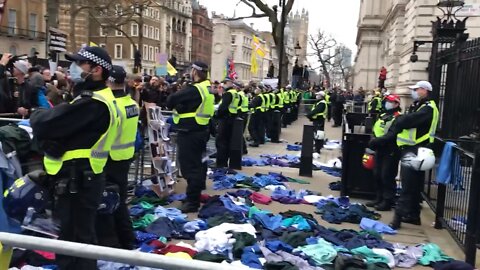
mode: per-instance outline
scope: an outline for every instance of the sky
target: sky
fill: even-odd
[[[355,42],[357,31],[357,23],[359,14],[360,0],[295,0],[294,6],[291,12],[300,11],[304,8],[309,11],[309,34],[314,34],[320,29],[330,34],[340,43],[342,43],[352,50],[355,56],[356,50]],[[217,13],[223,14],[228,17],[233,17],[235,6],[240,0],[199,0],[200,4],[207,7],[209,12],[214,11]],[[247,23],[254,23],[255,30],[271,31],[271,26],[269,21],[265,17],[246,20]],[[241,2],[236,9],[236,16],[248,16],[252,12],[251,8]],[[270,6],[278,4],[278,0],[262,0]]]

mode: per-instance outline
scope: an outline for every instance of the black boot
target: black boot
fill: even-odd
[[[399,215],[395,214],[393,219],[391,223],[389,225],[392,229],[396,230],[400,228],[401,228],[402,217]]]
[[[379,196],[378,195],[374,201],[367,202],[365,205],[368,207],[375,207],[381,203],[382,202],[382,198]]]
[[[383,200],[380,204],[376,205],[375,209],[378,211],[389,211],[393,208],[392,207],[393,204],[391,200]]]
[[[416,217],[408,216],[409,217],[404,217],[402,218],[402,222],[411,224],[416,225],[421,225],[421,221],[420,217]]]
[[[193,213],[198,212],[199,207],[200,205],[198,204],[186,201],[184,202],[183,202],[181,207],[178,209],[183,213]]]

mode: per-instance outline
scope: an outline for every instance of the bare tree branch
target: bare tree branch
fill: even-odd
[[[268,15],[264,14],[253,14],[249,16],[247,16],[231,18],[226,19],[229,21],[233,21],[245,19],[252,18],[259,18],[268,17]]]

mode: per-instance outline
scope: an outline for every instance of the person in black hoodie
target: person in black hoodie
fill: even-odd
[[[385,141],[383,147],[371,150],[376,150],[375,157],[374,177],[376,193],[376,199],[373,201],[366,204],[369,207],[374,207],[378,211],[390,211],[393,205],[396,193],[396,178],[398,171],[398,166],[400,158],[400,152],[396,144],[396,137],[391,137],[389,141]],[[390,95],[386,97],[385,111],[375,123],[373,130],[375,138],[383,137],[387,133],[397,117],[400,116],[400,98],[396,95]]]
[[[308,118],[313,122],[315,130],[315,152],[320,154],[322,148],[324,144],[324,138],[317,137],[318,131],[324,131],[325,121],[327,115],[328,109],[328,105],[324,98],[325,96],[325,91],[321,91],[316,94],[317,101],[313,107],[310,113],[307,114],[307,118]]]

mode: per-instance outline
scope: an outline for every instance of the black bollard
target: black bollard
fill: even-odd
[[[373,124],[374,126],[373,118],[371,117],[366,117],[365,120],[365,134],[371,134],[373,130]]]
[[[271,142],[274,143],[280,143],[279,136],[280,138],[281,126],[281,112],[277,110],[275,110],[272,114],[272,131]]]
[[[241,170],[242,168],[243,143],[243,133],[244,123],[243,125],[244,120],[238,116],[234,121],[232,131],[232,135],[230,143],[230,149],[229,158],[230,156],[229,167],[230,169]]]
[[[303,135],[302,142],[302,147],[300,161],[300,166],[299,175],[302,176],[308,177],[312,177],[313,148],[314,138],[314,127],[311,125],[304,125]]]

